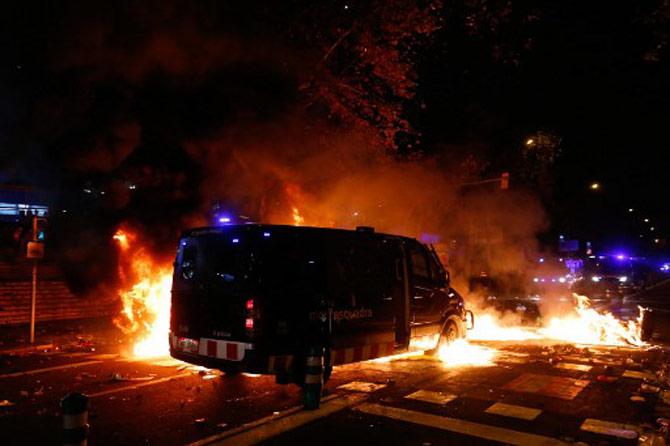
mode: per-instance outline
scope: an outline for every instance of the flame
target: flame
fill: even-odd
[[[451,343],[441,346],[437,354],[438,358],[442,361],[445,366],[450,367],[475,366],[490,366],[494,365],[494,359],[497,353],[495,349],[488,347],[473,344],[464,339],[457,339]]]
[[[643,312],[641,308],[636,320],[622,321],[609,312],[602,312],[592,308],[587,297],[574,294],[576,305],[571,313],[565,316],[550,318],[548,323],[544,326],[536,328],[532,327],[508,326],[504,325],[497,316],[487,313],[476,315],[475,327],[468,334],[468,338],[472,340],[489,341],[512,341],[543,340],[560,341],[569,343],[614,346],[643,346],[647,344],[641,339],[641,331]]]
[[[542,335],[536,330],[530,327],[512,326],[506,326],[501,323],[498,316],[490,313],[476,314],[475,325],[472,330],[468,332],[467,337],[472,340],[491,341],[491,340],[500,341],[520,341],[536,339],[541,339]]]
[[[587,297],[574,294],[577,304],[575,309],[576,315],[563,318],[552,318],[547,326],[541,330],[545,338],[560,339],[564,341],[581,344],[622,345],[644,346],[645,342],[641,338],[641,331],[643,312],[639,307],[639,315],[636,320],[622,321],[609,312],[600,312],[592,308]]]
[[[298,208],[294,206],[293,208],[292,206],[292,214],[293,222],[295,226],[300,226],[304,224],[305,220],[303,216],[300,213]]]
[[[118,292],[122,305],[121,315],[114,319],[114,323],[125,333],[133,337],[133,354],[137,357],[151,357],[169,354],[169,343],[168,338],[170,310],[170,295],[172,275],[171,268],[156,261],[148,252],[146,248],[136,243],[137,235],[125,228],[121,228],[114,234],[113,238],[118,244],[120,251],[119,271],[122,285]]]

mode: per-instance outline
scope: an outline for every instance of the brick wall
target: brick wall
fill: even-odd
[[[38,291],[36,301],[36,321],[41,321],[75,319],[113,315],[118,313],[118,301],[112,297],[77,297],[68,288],[65,282],[61,280],[38,280]],[[28,323],[30,316],[31,292],[31,281],[22,280],[20,281],[0,281],[0,325]]]

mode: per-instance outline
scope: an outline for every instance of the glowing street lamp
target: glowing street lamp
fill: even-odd
[[[601,186],[600,183],[596,182],[592,182],[594,183],[591,183],[589,187],[590,187],[591,190],[599,190]]]
[[[528,145],[529,147],[533,145],[535,141],[534,140],[533,138],[528,138],[525,143],[527,147]]]

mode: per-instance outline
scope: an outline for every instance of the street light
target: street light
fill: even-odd
[[[633,208],[629,208],[628,211],[630,213],[634,212],[634,209]]]
[[[590,189],[595,190],[599,190],[601,186],[600,183],[596,182],[594,182],[589,185]]]
[[[528,138],[525,143],[527,147],[528,146],[532,146],[534,143],[535,142],[533,138]]]

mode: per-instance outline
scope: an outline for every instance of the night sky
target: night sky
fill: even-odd
[[[116,177],[133,178],[132,168],[149,165],[156,171],[184,171],[185,181],[198,182],[203,174],[199,165],[183,149],[186,142],[212,136],[248,115],[257,120],[272,120],[307,102],[304,114],[333,117],[317,103],[304,100],[310,70],[319,71],[321,55],[342,35],[350,32],[327,60],[330,77],[346,76],[348,84],[374,89],[376,85],[355,79],[369,76],[370,65],[355,70],[349,67],[347,40],[363,28],[379,38],[386,29],[370,15],[379,2],[321,1],[317,7],[305,1],[250,2],[136,2],[110,6],[93,2],[21,2],[2,3],[2,68],[0,86],[0,182],[36,185],[67,192],[91,184],[111,184]],[[640,220],[646,216],[655,222],[656,233],[665,239],[670,233],[666,201],[670,193],[665,152],[668,147],[668,36],[670,8],[661,1],[623,2],[589,1],[536,2],[495,2],[481,1],[416,2],[420,9],[432,5],[434,30],[403,48],[415,76],[413,93],[399,101],[406,123],[383,150],[390,158],[436,157],[462,160],[472,155],[479,178],[496,177],[502,170],[511,172],[512,186],[537,190],[552,221],[547,238],[560,234],[615,243],[642,235],[653,238]],[[525,170],[521,154],[528,138],[537,138],[538,132],[555,136],[555,156],[540,185]],[[176,203],[176,212],[187,212],[193,199],[187,189],[180,197],[145,197],[145,203]],[[602,185],[597,192],[588,188],[595,180]],[[376,60],[395,57],[382,52]]]

